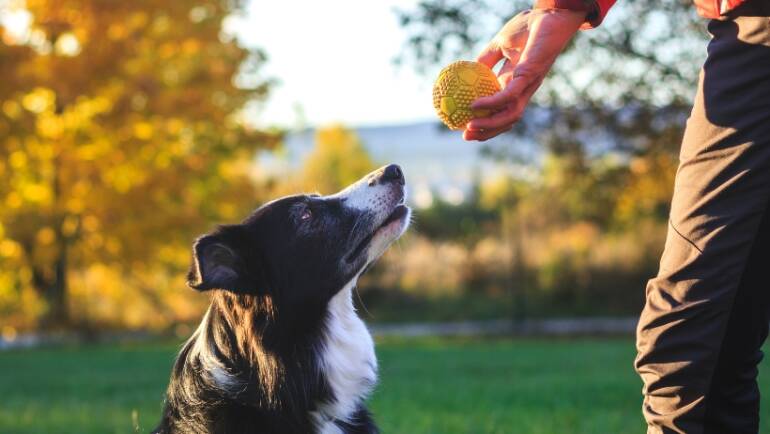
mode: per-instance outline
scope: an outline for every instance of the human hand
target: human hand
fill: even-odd
[[[544,79],[559,54],[585,21],[586,13],[564,9],[535,9],[520,13],[507,22],[476,60],[492,68],[501,60],[506,59],[498,74],[502,90],[494,95],[477,99],[472,105],[472,109],[485,109],[493,113],[486,117],[474,119],[469,122],[463,135],[463,139],[483,141],[496,136],[511,129],[520,118],[527,104]]]

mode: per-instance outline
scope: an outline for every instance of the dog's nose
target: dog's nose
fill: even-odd
[[[394,182],[404,186],[405,180],[403,173],[401,169],[397,164],[391,164],[386,166],[382,174],[381,179],[383,181],[390,182]]]

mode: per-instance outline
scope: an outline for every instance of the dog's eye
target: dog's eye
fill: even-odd
[[[301,213],[300,218],[301,220],[306,221],[312,218],[312,213],[310,209],[304,209]]]

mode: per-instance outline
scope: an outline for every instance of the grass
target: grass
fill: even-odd
[[[640,381],[632,369],[634,349],[632,340],[467,340],[422,339],[418,340],[387,340],[378,344],[381,382],[371,401],[371,407],[384,433],[469,433],[563,434],[582,433],[638,433],[644,431],[640,411]],[[148,432],[159,419],[162,397],[177,346],[173,344],[144,344],[24,350],[0,353],[0,432],[7,434],[132,433],[136,424],[141,432]],[[769,408],[763,404],[763,415]],[[762,428],[770,428],[766,421]]]

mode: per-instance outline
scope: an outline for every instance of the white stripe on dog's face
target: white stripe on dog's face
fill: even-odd
[[[388,179],[385,175],[386,166],[372,172],[343,190],[333,195],[323,198],[329,200],[340,200],[345,208],[352,210],[361,215],[361,220],[366,222],[353,229],[360,232],[359,238],[372,236],[366,249],[366,260],[364,265],[370,264],[382,255],[392,242],[401,236],[407,229],[411,216],[411,210],[404,205],[406,194],[404,178]],[[385,223],[390,217],[394,217],[392,221]]]
[[[406,193],[403,184],[387,182],[382,182],[380,179],[384,168],[380,168],[347,187],[334,195],[326,196],[330,199],[342,199],[346,207],[373,213],[382,221],[386,218],[397,204],[404,202]]]

